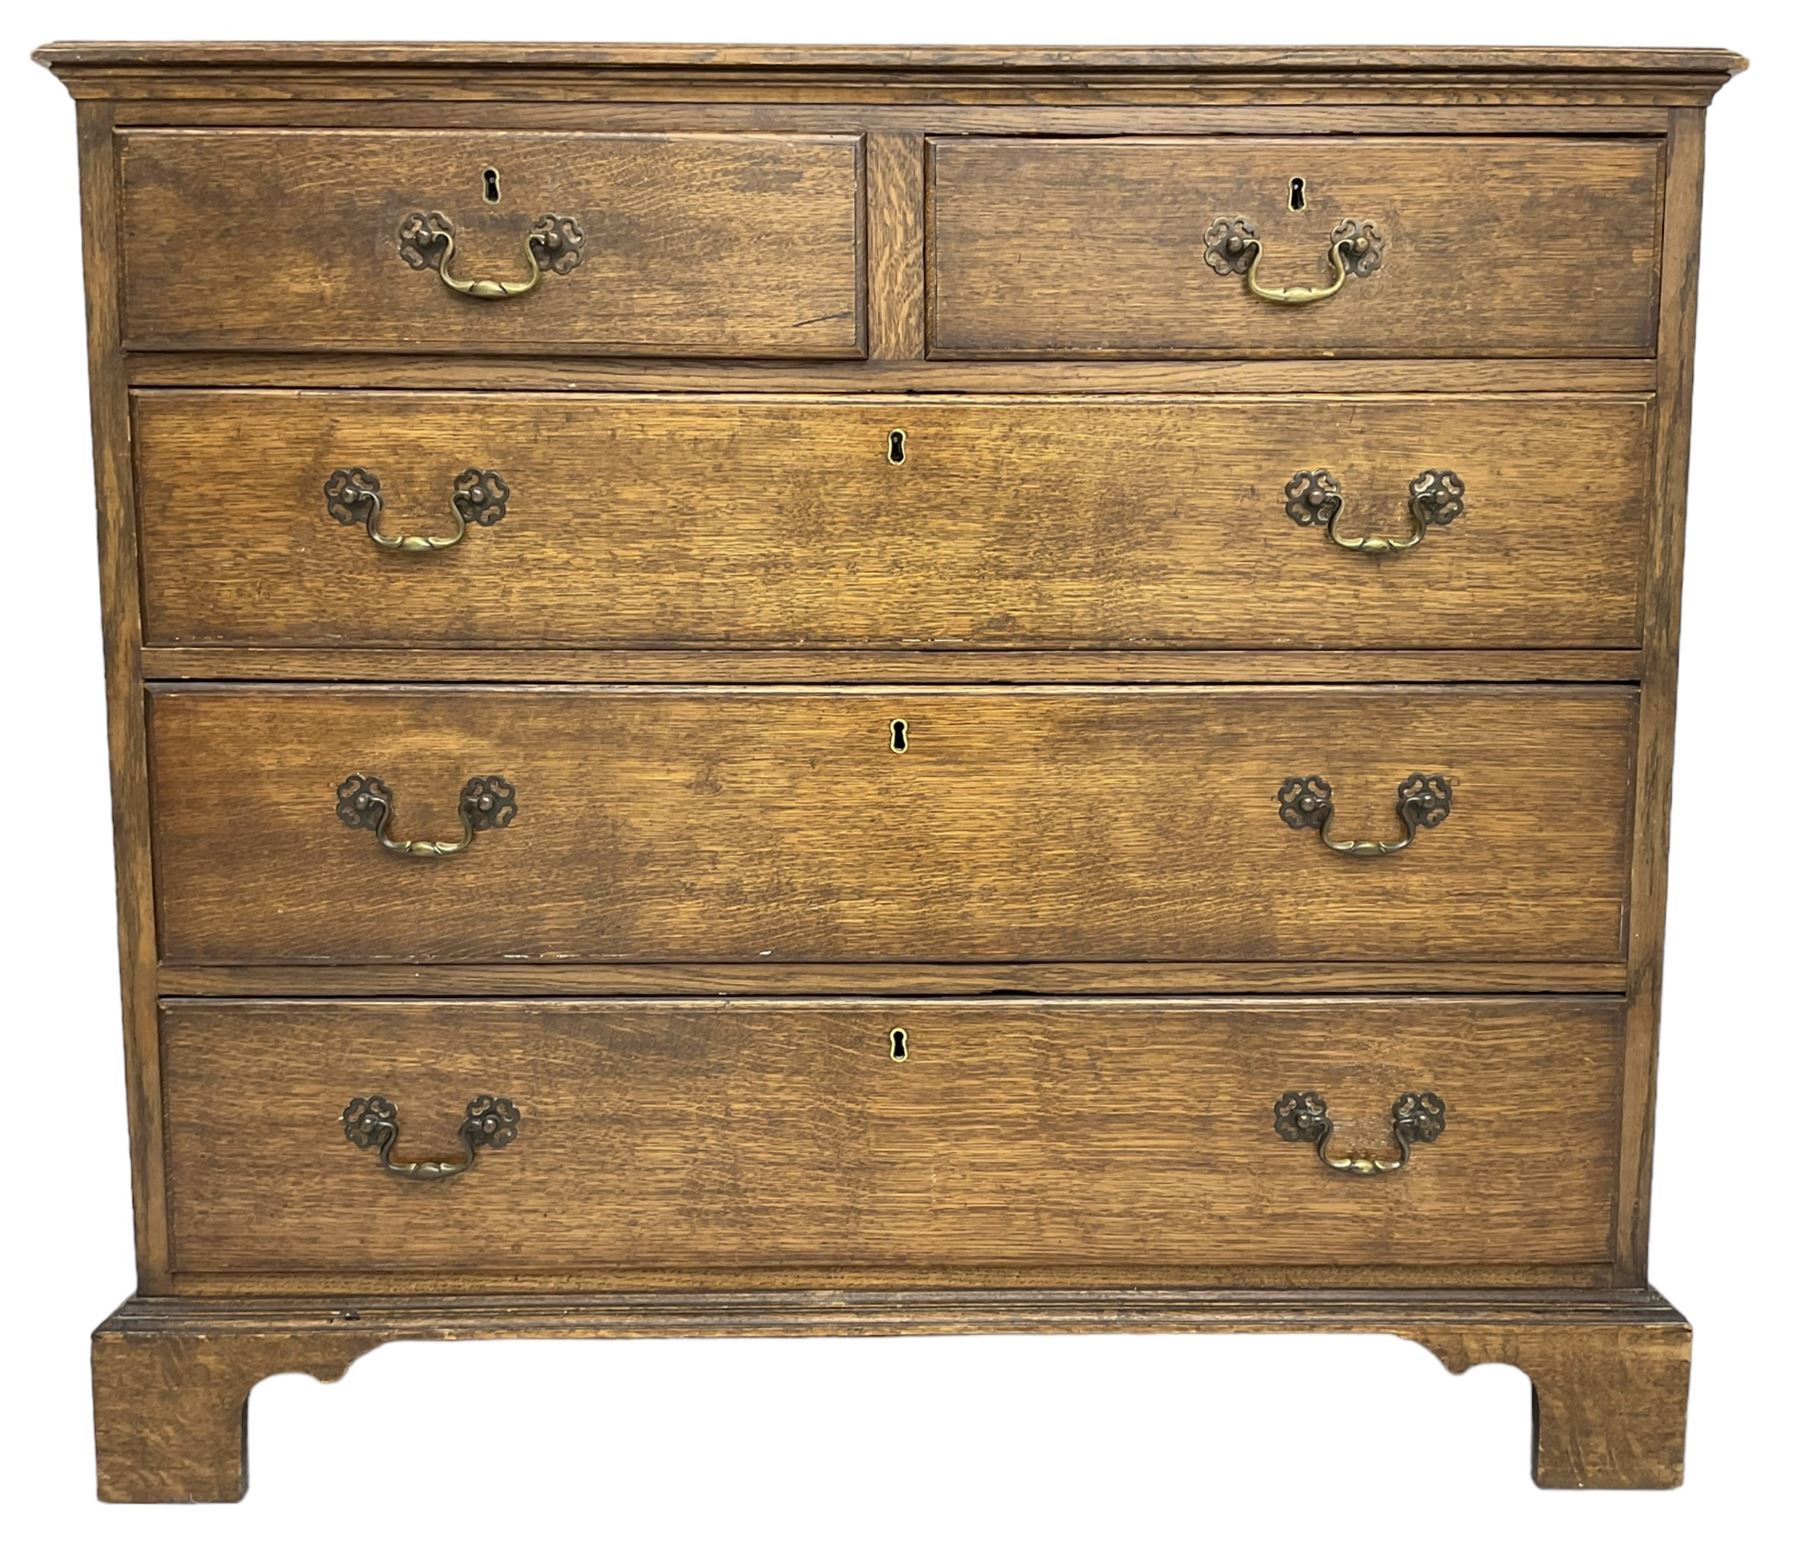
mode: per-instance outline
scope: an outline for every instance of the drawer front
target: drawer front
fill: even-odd
[[[1626,689],[890,689],[155,689],[150,720],[162,950],[170,962],[873,961],[1617,961],[1625,910],[1636,693]],[[374,826],[386,810],[388,842],[458,842],[465,810],[486,827],[459,854],[391,854]],[[1398,840],[1406,812],[1418,821],[1415,844],[1373,860],[1333,853],[1322,841]],[[1440,778],[1452,801],[1443,814],[1425,787],[1400,800],[1414,773]]]
[[[127,345],[143,348],[529,351],[842,358],[862,352],[861,145],[857,136],[653,134],[133,130],[120,135]],[[546,274],[530,293],[486,300],[453,291],[442,278],[523,284],[538,257],[551,272],[578,253],[574,268]],[[576,223],[579,244],[558,224],[555,248],[528,246],[528,235],[542,218]],[[406,228],[414,215],[441,218],[428,233]]]
[[[147,633],[152,643],[881,646],[1598,647],[1635,645],[1648,497],[1649,406],[1643,398],[1582,396],[1063,400],[388,393],[145,392],[134,401]],[[391,552],[370,536],[455,537],[459,482],[492,470],[506,498],[469,517],[463,539],[436,553]],[[1340,543],[1327,536],[1328,507],[1305,499],[1319,470],[1337,487]],[[1343,547],[1369,537],[1405,542],[1422,533],[1415,550],[1382,556]],[[1433,477],[1455,505],[1420,504]]]
[[[1224,137],[1150,140],[944,139],[929,147],[931,350],[946,356],[1630,356],[1654,350],[1659,232],[1660,147],[1650,140]],[[1257,282],[1265,288],[1321,287],[1331,279],[1332,236],[1344,221],[1374,226],[1379,267],[1311,305],[1274,304],[1249,293],[1244,246],[1207,257],[1208,232],[1220,221],[1244,221],[1260,249]],[[1295,179],[1304,179],[1304,209],[1293,210]]]
[[[1237,1001],[493,1002],[167,1002],[161,1020],[174,1257],[183,1272],[424,1272],[492,1278],[633,1268],[828,1267],[847,1272],[984,1266],[1446,1266],[1595,1264],[1607,1259],[1617,1152],[1621,1012],[1616,1001],[1478,1000]],[[467,1104],[479,1095],[508,1099],[518,1116],[504,1147],[479,1146],[466,1173],[427,1181],[386,1173],[377,1125],[352,1145],[340,1116],[354,1097],[383,1096],[396,1112],[387,1163],[458,1159]],[[1394,1173],[1354,1177],[1326,1167],[1315,1144],[1276,1132],[1275,1105],[1289,1091],[1317,1093],[1333,1126],[1326,1157],[1395,1160],[1394,1105],[1405,1093],[1433,1092],[1443,1105],[1441,1134],[1408,1129],[1411,1158]],[[893,1059],[895,1028],[904,1030],[907,1059]]]

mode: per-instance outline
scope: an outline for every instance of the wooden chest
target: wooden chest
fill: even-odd
[[[1722,52],[1383,50],[935,50],[61,44],[40,52],[77,98],[140,1283],[94,1338],[100,1492],[120,1501],[240,1496],[248,1390],[286,1369],[330,1377],[381,1341],[491,1336],[1131,1329],[1380,1331],[1530,1374],[1540,1484],[1670,1486],[1681,1478],[1690,1331],[1644,1277],[1705,103],[1742,61]]]

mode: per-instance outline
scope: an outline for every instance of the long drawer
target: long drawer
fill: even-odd
[[[155,864],[163,957],[181,963],[673,961],[677,962],[1362,961],[1617,961],[1626,907],[1636,693],[1626,688],[1060,689],[233,688],[167,686],[150,695]],[[1398,845],[1398,854],[1339,854],[1331,845]]]
[[[1193,646],[1390,648],[1627,647],[1638,643],[1651,431],[1645,399],[1558,395],[1071,399],[392,393],[147,392],[134,400],[147,640],[151,643],[333,645]],[[1356,551],[1348,545],[1416,540],[1409,552]],[[405,537],[445,543],[428,552],[383,547]]]
[[[1276,357],[1631,356],[1654,351],[1660,223],[1661,143],[1653,139],[1332,136],[1284,138],[947,138],[931,141],[928,173],[930,349],[937,356],[1199,355]],[[1321,291],[1339,280],[1336,292],[1297,305],[1252,291]]]
[[[119,136],[126,342],[135,348],[564,352],[849,358],[863,352],[861,137],[853,135],[421,131],[128,130]],[[514,290],[487,298],[458,292],[459,283]]]
[[[1622,1010],[1614,1000],[1484,998],[1431,1000],[1079,1001],[241,1002],[165,1002],[162,1035],[171,1228],[182,1272],[448,1273],[476,1280],[649,1268],[825,1267],[844,1272],[984,1266],[1232,1266],[1432,1267],[1599,1264],[1608,1258],[1616,1172]],[[433,1179],[396,1176],[389,1167],[474,1158],[466,1171]],[[1411,1158],[1395,1171],[1361,1174],[1329,1165],[1399,1161],[1403,1138]]]

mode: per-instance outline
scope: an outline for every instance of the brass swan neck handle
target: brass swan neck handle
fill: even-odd
[[[1415,772],[1398,785],[1396,811],[1405,831],[1403,837],[1393,840],[1347,840],[1334,838],[1329,830],[1334,814],[1332,786],[1320,775],[1296,776],[1285,780],[1277,794],[1280,818],[1290,829],[1317,829],[1324,846],[1337,853],[1362,859],[1392,855],[1411,847],[1422,828],[1434,828],[1444,821],[1451,809],[1451,791],[1447,777],[1441,774],[1428,775]]]
[[[1432,526],[1447,526],[1466,511],[1466,488],[1463,480],[1451,469],[1426,469],[1408,483],[1409,530],[1402,538],[1373,535],[1351,538],[1340,531],[1347,504],[1340,483],[1327,469],[1314,469],[1298,471],[1284,488],[1286,514],[1301,527],[1325,526],[1330,542],[1343,549],[1375,556],[1405,551],[1419,546]]]
[[[1441,1098],[1431,1091],[1407,1092],[1397,1099],[1392,1108],[1392,1131],[1399,1156],[1332,1155],[1328,1147],[1335,1129],[1325,1099],[1316,1092],[1289,1090],[1275,1103],[1273,1128],[1284,1140],[1314,1144],[1318,1159],[1333,1171],[1353,1176],[1377,1176],[1399,1171],[1410,1162],[1414,1144],[1434,1142],[1446,1127],[1446,1108]]]
[[[327,515],[344,526],[364,526],[371,541],[386,551],[410,553],[436,552],[460,543],[469,525],[492,526],[505,519],[511,488],[498,470],[468,467],[453,481],[449,505],[453,529],[447,534],[426,536],[386,534],[379,528],[383,505],[379,478],[360,466],[335,469],[323,486]]]
[[[454,224],[441,211],[413,211],[402,221],[398,234],[398,254],[412,269],[432,269],[451,292],[474,299],[496,301],[522,297],[536,290],[547,272],[559,275],[570,273],[582,260],[585,235],[575,218],[548,213],[538,219],[526,234],[524,245],[528,271],[523,280],[457,277],[450,269],[456,246]]]
[[[383,850],[399,855],[430,859],[452,856],[469,848],[477,833],[509,826],[517,815],[516,787],[501,775],[473,776],[465,782],[456,805],[463,829],[458,839],[441,841],[396,839],[390,832],[397,804],[391,789],[379,776],[351,773],[337,788],[336,813],[348,828],[373,830]]]
[[[1231,217],[1214,220],[1205,233],[1203,255],[1206,265],[1222,276],[1242,275],[1249,295],[1276,305],[1292,306],[1321,302],[1338,294],[1351,277],[1366,278],[1377,272],[1383,260],[1386,241],[1371,222],[1354,219],[1341,220],[1328,236],[1327,258],[1332,276],[1326,285],[1276,287],[1262,284],[1259,275],[1265,249],[1252,224],[1243,218]]]
[[[521,1114],[508,1098],[488,1095],[477,1096],[469,1102],[457,1132],[463,1154],[455,1159],[396,1162],[391,1154],[399,1137],[399,1114],[394,1104],[380,1095],[354,1097],[340,1116],[346,1137],[360,1149],[375,1149],[380,1166],[387,1172],[413,1181],[433,1181],[452,1177],[468,1170],[474,1163],[478,1149],[503,1149],[517,1137]]]

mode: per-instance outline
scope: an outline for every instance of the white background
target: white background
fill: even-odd
[[[151,1545],[381,1543],[781,1545],[1312,1543],[1705,1543],[1763,1530],[1794,1543],[1789,1493],[1795,1435],[1793,1199],[1800,1149],[1794,997],[1800,786],[1793,744],[1800,519],[1795,476],[1796,48],[1773,3],[1480,6],[1318,3],[888,4],[315,4],[282,8],[200,3],[12,6],[0,63],[6,98],[5,497],[0,499],[0,613],[6,669],[3,927],[7,1117],[0,1127],[7,1299],[0,1460],[13,1539]],[[1516,1370],[1489,1366],[1453,1379],[1422,1348],[1383,1338],[1149,1336],[393,1346],[364,1358],[334,1387],[287,1375],[260,1386],[251,1405],[251,1495],[240,1507],[104,1508],[93,1501],[86,1334],[133,1287],[72,113],[61,87],[25,57],[49,38],[295,37],[897,43],[1725,45],[1752,57],[1711,113],[1651,1277],[1697,1324],[1686,1488],[1669,1495],[1538,1493],[1528,1481],[1529,1384]],[[1499,250],[1529,262],[1530,233],[1495,233]],[[1546,793],[1575,802],[1615,792]]]

